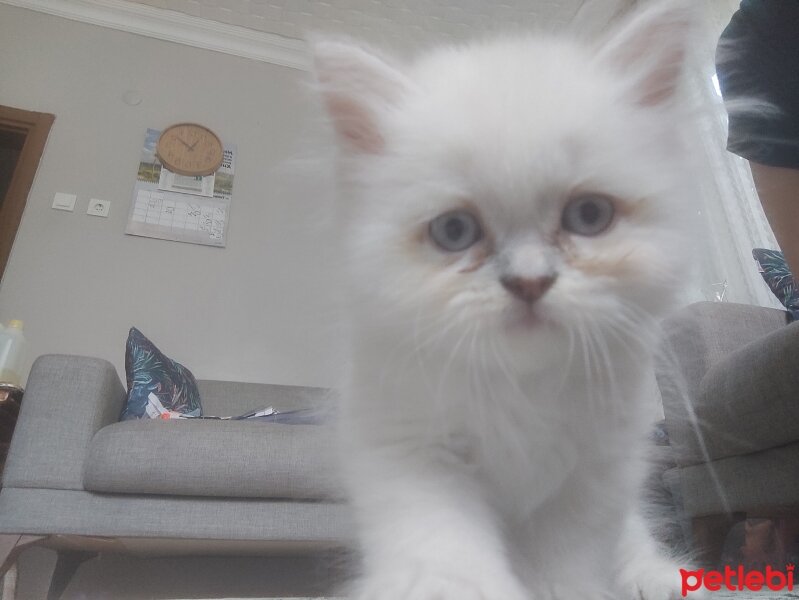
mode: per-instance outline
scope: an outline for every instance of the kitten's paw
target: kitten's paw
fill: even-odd
[[[519,583],[509,577],[504,578],[487,576],[483,578],[470,573],[456,574],[441,573],[421,568],[402,572],[396,571],[382,575],[368,577],[360,583],[354,596],[355,600],[530,600]]]
[[[675,587],[673,583],[667,582],[658,583],[656,582],[642,582],[637,585],[631,600],[683,600],[686,598],[682,594],[682,589],[680,584]],[[688,600],[708,600],[708,593],[703,589],[687,592]]]
[[[680,567],[668,560],[660,559],[647,564],[641,565],[641,569],[634,575],[634,580],[631,585],[632,589],[631,600],[683,600],[682,587],[682,577],[680,573]],[[688,600],[703,600],[707,599],[707,594],[703,589],[689,592]]]
[[[531,595],[533,600],[608,600],[612,598],[616,600],[616,596],[609,593],[606,589],[599,587],[589,579],[583,582],[571,582],[567,584],[551,582],[542,584],[534,589]]]

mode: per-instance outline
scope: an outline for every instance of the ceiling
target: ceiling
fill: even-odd
[[[406,50],[436,42],[461,41],[490,31],[558,27],[570,22],[586,0],[414,0],[129,0],[127,2],[176,12],[189,16],[291,38],[302,38],[307,31],[341,33],[391,48]]]
[[[557,30],[571,23],[578,30],[589,34],[605,27],[610,21],[639,0],[225,0],[0,0],[0,4],[8,4],[86,23],[299,69],[309,69],[310,61],[304,39],[308,33],[342,34],[371,43],[391,53],[408,54],[434,44],[463,41],[497,32]]]
[[[0,4],[8,4],[87,23],[299,69],[309,69],[309,56],[303,39],[309,33],[343,34],[371,43],[392,53],[408,54],[434,44],[463,41],[497,32],[557,30],[571,23],[577,31],[591,35],[603,29],[612,21],[641,0],[91,0],[0,0]],[[712,30],[708,39],[716,39],[741,0],[697,0],[697,5],[703,8]]]

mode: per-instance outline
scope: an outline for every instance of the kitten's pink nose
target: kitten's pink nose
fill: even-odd
[[[531,304],[540,299],[554,283],[556,279],[556,275],[549,275],[532,278],[528,278],[513,276],[502,277],[500,280],[502,284],[508,291],[521,300]]]

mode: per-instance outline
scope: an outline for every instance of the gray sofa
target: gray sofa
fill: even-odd
[[[311,554],[339,546],[349,535],[347,508],[340,500],[331,459],[331,425],[294,425],[248,421],[174,420],[118,421],[126,393],[112,364],[100,359],[60,355],[41,356],[32,367],[5,469],[0,499],[0,576],[10,568],[17,554],[28,545],[41,544],[60,550],[49,597],[57,598],[80,562],[102,551],[160,554]],[[325,389],[212,381],[198,381],[205,414],[235,415],[271,405],[281,412],[309,407],[323,410],[332,395]]]
[[[779,518],[785,527],[781,533],[789,543],[799,534],[799,436],[799,322],[788,325],[786,311],[729,303],[698,303],[684,309],[665,321],[662,348],[656,366],[656,374],[663,401],[666,428],[669,436],[674,464],[663,476],[680,504],[695,546],[707,564],[718,564],[726,533],[735,522],[758,517]]]
[[[41,543],[60,550],[50,596],[56,598],[79,563],[96,552],[187,553],[310,554],[347,544],[351,534],[350,518],[334,478],[330,425],[285,425],[245,422],[193,421],[148,421],[117,423],[126,393],[112,365],[100,359],[55,355],[38,358],[31,372],[6,467],[0,499],[0,573],[8,568],[21,548]],[[693,528],[694,539],[707,548],[718,547],[730,522],[747,517],[793,514],[799,503],[799,323],[787,325],[784,311],[721,303],[697,303],[664,322],[664,339],[656,370],[671,445],[662,479]],[[203,406],[206,414],[239,414],[269,405],[283,411],[324,406],[330,392],[312,388],[205,381],[199,381]]]

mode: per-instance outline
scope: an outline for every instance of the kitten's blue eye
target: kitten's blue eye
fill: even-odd
[[[614,205],[611,199],[605,196],[597,194],[588,194],[572,198],[567,204],[562,214],[562,226],[565,230],[584,236],[594,236],[600,234],[608,228],[614,219],[615,211]]]
[[[479,223],[475,216],[464,210],[455,210],[443,214],[430,221],[429,233],[434,242],[442,249],[449,252],[457,252],[465,250],[481,239],[482,233]]]

